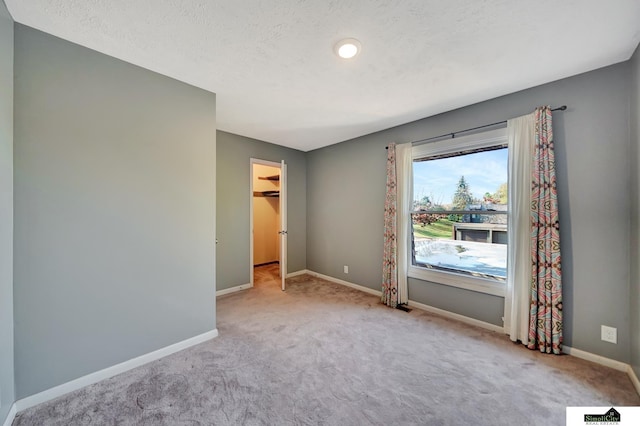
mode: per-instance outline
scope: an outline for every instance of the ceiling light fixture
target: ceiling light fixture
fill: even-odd
[[[341,58],[346,59],[350,59],[354,57],[359,53],[361,49],[361,45],[359,41],[352,38],[340,40],[335,46],[334,49],[336,54]]]

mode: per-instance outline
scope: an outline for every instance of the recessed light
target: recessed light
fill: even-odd
[[[350,37],[349,39],[344,39],[338,42],[335,46],[334,50],[336,54],[340,57],[344,59],[350,59],[354,57],[359,53],[361,49],[361,45],[359,41]]]

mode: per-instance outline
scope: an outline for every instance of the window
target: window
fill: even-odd
[[[496,295],[504,295],[507,272],[508,213],[507,209],[508,187],[508,152],[506,128],[422,145],[413,148],[413,201],[410,216],[411,240],[411,262],[408,276],[429,281]]]

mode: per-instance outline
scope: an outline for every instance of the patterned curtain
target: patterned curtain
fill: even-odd
[[[562,313],[561,263],[557,193],[551,109],[547,107],[540,107],[535,110],[535,140],[534,157],[532,165],[531,210],[531,299],[529,325],[528,349],[538,349],[542,352],[561,354],[563,320]]]
[[[397,241],[397,217],[396,213],[397,199],[396,158],[396,143],[390,143],[388,147],[387,160],[387,169],[386,192],[384,219],[384,246],[383,265],[382,302],[387,305],[394,308],[398,305]]]

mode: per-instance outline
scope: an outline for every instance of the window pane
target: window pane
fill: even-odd
[[[447,215],[438,215],[412,214],[413,220],[413,231],[414,265],[451,272],[456,272],[475,276],[500,279],[506,279],[507,236],[506,223],[502,224],[481,223],[477,224],[451,221]],[[506,216],[499,218],[506,222]],[[427,221],[425,216],[430,216]],[[491,217],[497,219],[495,215]]]
[[[413,265],[434,269],[502,280],[506,279],[507,237],[507,147],[492,151],[468,153],[453,157],[414,162],[414,197],[412,218],[413,240]]]

